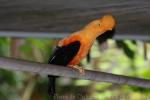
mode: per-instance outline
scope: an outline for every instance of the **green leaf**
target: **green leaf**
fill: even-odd
[[[12,71],[8,71],[3,69],[0,70],[0,75],[1,81],[5,82],[10,85],[16,85],[16,80],[15,75]]]

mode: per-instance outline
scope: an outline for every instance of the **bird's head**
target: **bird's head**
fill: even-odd
[[[86,26],[85,29],[93,32],[97,34],[101,34],[105,32],[113,29],[116,23],[114,17],[110,15],[107,15],[103,16],[103,17],[93,21]]]

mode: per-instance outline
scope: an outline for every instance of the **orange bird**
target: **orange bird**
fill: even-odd
[[[104,33],[113,29],[115,25],[115,21],[113,17],[111,15],[107,15],[95,20],[91,22],[80,30],[76,32],[75,32],[59,41],[57,46],[50,59],[49,60],[49,64],[53,64],[57,65],[66,66],[77,69],[82,75],[84,72],[83,68],[77,66],[77,65],[80,61],[82,59],[86,56],[94,41],[98,36]],[[48,75],[49,81],[49,86],[48,91],[50,96],[54,96],[55,94],[55,82],[56,76]]]

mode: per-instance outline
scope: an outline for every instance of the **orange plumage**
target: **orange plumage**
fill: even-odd
[[[100,35],[109,30],[112,30],[115,25],[115,21],[113,17],[109,15],[107,15],[99,19],[93,21],[86,26],[84,28],[77,32],[73,33],[69,36],[59,41],[58,46],[63,46],[67,45],[72,42],[76,41],[80,41],[81,45],[79,50],[78,52],[70,62],[69,64],[68,62],[68,66],[72,67],[73,65],[77,65],[80,61],[82,59],[86,56],[95,39]]]

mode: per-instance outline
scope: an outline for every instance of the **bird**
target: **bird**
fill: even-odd
[[[94,42],[94,41],[97,37],[101,35],[107,31],[111,31],[115,26],[116,25],[115,18],[111,15],[104,15],[104,16],[94,20],[89,23],[81,29],[78,31],[74,32],[71,34],[65,37],[59,41],[56,47],[49,60],[48,64],[51,64],[65,66],[78,70],[80,74],[85,74],[83,67],[78,66],[78,64],[88,53],[91,47]],[[57,76],[49,75],[48,76],[49,80],[48,89],[48,94],[53,97],[55,97],[54,96],[56,92],[55,87],[55,83]]]

